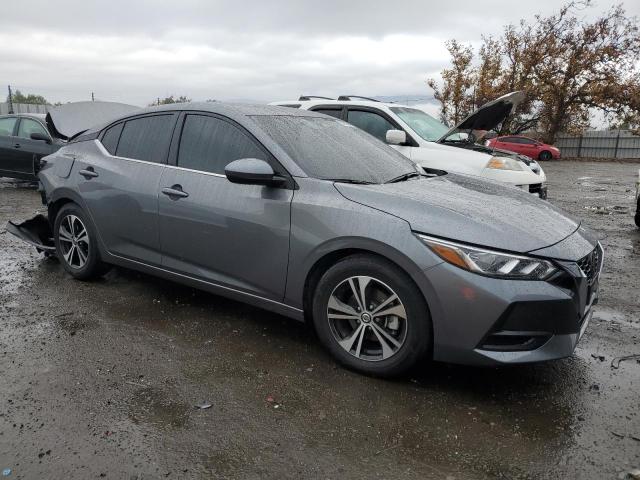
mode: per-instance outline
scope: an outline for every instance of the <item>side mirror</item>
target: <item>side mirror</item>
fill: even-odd
[[[225,175],[230,182],[240,184],[255,185],[276,186],[286,182],[286,179],[278,175],[276,175],[271,166],[264,160],[253,158],[245,158],[236,160],[228,164],[225,168]]]
[[[386,133],[386,143],[393,145],[401,145],[406,143],[407,139],[406,132],[399,130],[388,130]]]
[[[47,143],[51,143],[50,137],[45,134],[39,132],[35,132],[30,134],[30,138],[33,140],[45,141]]]

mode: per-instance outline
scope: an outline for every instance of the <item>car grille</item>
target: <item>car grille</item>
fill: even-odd
[[[589,287],[593,286],[593,285],[597,279],[602,263],[602,254],[601,247],[598,245],[592,252],[576,262],[586,277]]]

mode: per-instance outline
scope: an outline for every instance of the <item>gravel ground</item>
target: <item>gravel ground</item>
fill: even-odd
[[[635,360],[622,361],[617,370],[611,366],[613,358],[640,352],[640,231],[633,225],[633,188],[639,164],[560,162],[543,164],[550,180],[550,199],[599,232],[606,252],[599,305],[574,357],[541,365],[494,369],[470,368],[437,363],[421,365],[405,378],[394,381],[371,379],[337,367],[305,326],[271,313],[124,269],[115,269],[100,281],[85,283],[72,280],[54,259],[46,259],[10,235],[0,232],[0,470],[11,468],[10,478],[141,478],[354,478],[453,479],[536,478],[617,479],[640,464],[640,363]],[[3,180],[0,184],[0,226],[10,219],[25,219],[41,206],[35,189]]]

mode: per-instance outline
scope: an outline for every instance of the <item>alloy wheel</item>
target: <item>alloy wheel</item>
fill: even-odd
[[[65,261],[71,268],[80,269],[86,265],[89,255],[90,242],[87,229],[83,222],[78,216],[70,214],[63,218],[60,224],[58,232],[59,241],[62,255]]]
[[[387,285],[378,279],[368,276],[354,276],[346,279],[336,286],[329,298],[327,309],[327,315],[331,331],[335,339],[344,350],[357,358],[367,361],[377,361],[386,360],[398,353],[405,341],[408,327],[406,310],[399,296]]]

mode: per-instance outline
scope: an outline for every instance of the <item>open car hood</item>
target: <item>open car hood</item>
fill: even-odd
[[[63,139],[69,139],[96,125],[106,123],[111,120],[135,111],[140,109],[140,107],[119,103],[112,102],[90,101],[63,104],[53,108],[46,114],[46,122],[49,129],[57,136]]]
[[[438,143],[444,143],[446,139],[454,133],[462,131],[481,130],[492,130],[507,118],[516,107],[520,103],[525,99],[525,91],[515,91],[502,96],[485,104],[473,112],[461,122],[452,128],[438,140]]]

